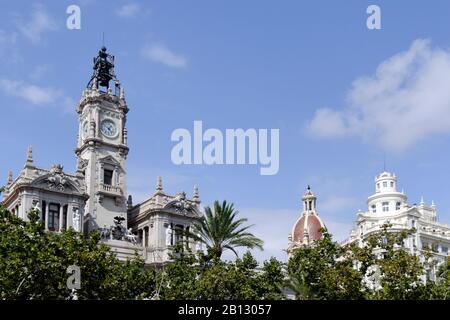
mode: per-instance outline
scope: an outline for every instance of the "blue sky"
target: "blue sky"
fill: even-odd
[[[254,252],[260,260],[273,255],[284,260],[288,234],[300,212],[302,194],[309,183],[318,196],[318,212],[339,241],[345,238],[350,230],[357,210],[366,208],[366,199],[373,191],[373,179],[383,168],[384,157],[388,170],[395,172],[411,203],[419,202],[422,194],[427,202],[436,201],[439,220],[450,224],[449,171],[450,93],[450,36],[448,32],[448,1],[333,1],[198,1],[186,3],[177,1],[84,1],[43,2],[21,1],[2,3],[0,14],[0,103],[2,124],[0,128],[0,181],[6,181],[10,168],[17,175],[24,163],[28,144],[33,146],[35,162],[44,168],[59,162],[69,171],[74,171],[77,124],[76,104],[91,75],[93,57],[101,46],[104,31],[107,49],[116,56],[116,72],[124,87],[130,111],[128,121],[130,154],[128,160],[128,187],[135,200],[141,200],[153,192],[157,176],[162,175],[165,190],[171,193],[184,190],[190,195],[194,184],[199,184],[203,205],[210,205],[215,199],[231,201],[250,222],[255,224],[254,232],[266,241],[265,252]],[[193,120],[202,120],[204,128],[276,128],[280,129],[280,170],[276,176],[260,176],[258,166],[177,166],[171,163],[170,153],[174,143],[170,141],[171,132],[178,128],[193,129]],[[366,9],[369,4],[379,4],[382,15],[382,30],[366,29]],[[72,3],[81,7],[81,30],[68,30],[66,9]]]

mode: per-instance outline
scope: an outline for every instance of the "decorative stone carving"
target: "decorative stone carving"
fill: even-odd
[[[85,159],[79,158],[78,161],[78,170],[82,171],[83,170],[87,167],[89,161]]]
[[[49,189],[63,191],[65,190],[68,184],[68,180],[65,176],[63,172],[63,166],[59,164],[52,166],[50,173],[51,171],[51,175],[47,178],[46,179],[47,185]]]
[[[195,207],[186,200],[186,195],[184,192],[180,192],[182,193],[177,194],[177,200],[168,205],[172,208],[178,213],[187,214],[193,212],[194,208]]]

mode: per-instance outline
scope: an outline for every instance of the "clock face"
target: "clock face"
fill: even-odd
[[[101,124],[101,131],[104,135],[108,137],[112,137],[116,136],[117,132],[117,130],[116,126],[114,122],[110,120],[103,120]]]

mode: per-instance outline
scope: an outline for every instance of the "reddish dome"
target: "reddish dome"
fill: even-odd
[[[292,240],[295,242],[303,242],[304,232],[306,223],[306,228],[308,236],[308,241],[314,241],[318,240],[322,238],[322,234],[320,230],[323,226],[322,222],[318,216],[311,214],[304,214],[297,222],[294,226],[292,234]]]

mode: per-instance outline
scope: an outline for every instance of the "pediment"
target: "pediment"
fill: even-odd
[[[74,181],[69,177],[63,173],[54,173],[50,172],[50,173],[44,175],[37,178],[31,182],[30,186],[31,186],[43,189],[61,192],[68,193],[76,193],[83,194],[82,188],[78,182]]]
[[[100,161],[99,162],[112,165],[115,166],[120,166],[120,163],[112,156],[107,156],[98,160]]]

